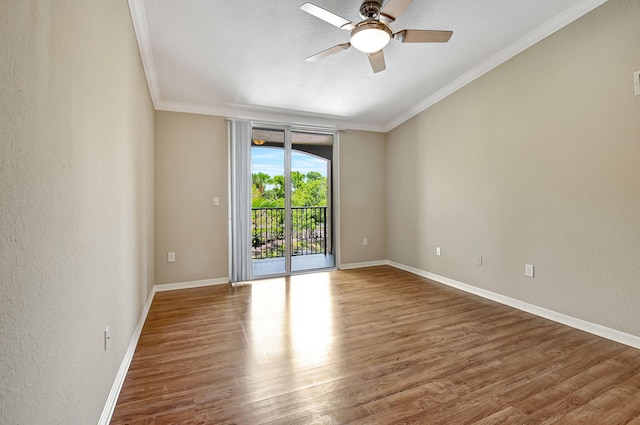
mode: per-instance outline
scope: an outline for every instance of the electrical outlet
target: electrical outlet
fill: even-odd
[[[170,263],[172,263],[176,261],[176,257],[175,252],[168,252],[167,261]]]
[[[213,199],[213,206],[219,206],[220,204],[220,198],[216,196],[214,196]]]
[[[481,266],[483,265],[483,258],[482,256],[478,256],[476,260],[476,265]]]
[[[526,264],[525,267],[525,277],[534,278],[534,265],[528,264]]]
[[[110,327],[108,325],[104,331],[104,350],[106,351],[108,350],[110,345],[111,337]]]
[[[368,246],[368,238],[364,237],[366,238],[363,238],[362,243],[363,246]]]
[[[436,255],[439,256],[441,255],[441,249],[440,247],[436,247]]]

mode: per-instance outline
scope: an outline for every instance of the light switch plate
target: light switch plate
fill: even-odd
[[[636,71],[635,73],[634,71],[634,88],[635,94],[636,96],[640,96],[640,71]]]
[[[526,264],[525,267],[525,277],[534,278],[534,265],[528,264]]]
[[[109,348],[111,339],[111,333],[110,328],[108,325],[104,331],[104,349],[106,352]]]

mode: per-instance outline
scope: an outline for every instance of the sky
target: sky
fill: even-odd
[[[252,173],[256,173],[261,172],[267,174],[272,177],[278,175],[284,175],[284,150],[280,148],[251,147],[252,163]],[[326,177],[327,173],[326,161],[322,159],[296,151],[292,151],[292,171],[298,171],[306,175],[310,171],[317,171]]]

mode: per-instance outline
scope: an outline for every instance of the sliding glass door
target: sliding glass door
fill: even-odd
[[[335,267],[333,211],[332,202],[333,186],[333,135],[319,133],[260,127],[253,127],[252,131],[251,150],[252,209],[251,218],[252,248],[251,253],[254,278],[285,275],[312,270]]]
[[[287,241],[286,188],[285,184],[286,168],[285,130],[252,129],[251,146],[251,179],[252,183],[251,204],[252,264],[254,277],[269,275],[285,275],[288,269]]]
[[[291,155],[291,174],[290,178],[291,192],[291,271],[296,272],[308,270],[335,267],[335,260],[333,250],[332,204],[331,200],[332,188],[333,136],[329,135],[299,132],[292,132]]]

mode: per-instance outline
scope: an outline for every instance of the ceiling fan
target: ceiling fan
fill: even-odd
[[[350,41],[327,49],[305,59],[306,61],[313,62],[347,49],[352,46],[358,50],[366,53],[374,73],[382,71],[386,69],[383,49],[392,38],[396,41],[402,43],[422,43],[447,42],[452,35],[452,31],[425,30],[418,30],[406,29],[393,33],[390,26],[404,11],[413,0],[390,0],[382,7],[382,0],[364,0],[360,8],[360,16],[364,20],[356,24],[327,10],[308,2],[299,7],[304,11],[341,29],[350,30]]]

